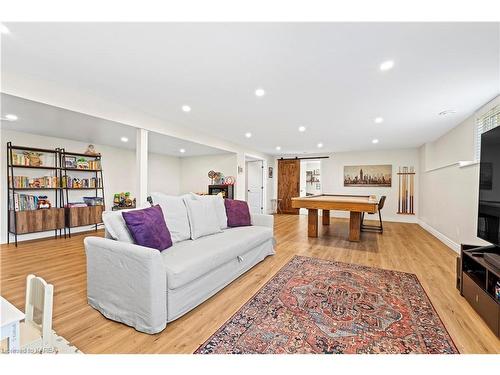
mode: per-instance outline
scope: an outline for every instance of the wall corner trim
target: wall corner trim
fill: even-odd
[[[425,230],[431,234],[454,251],[459,254],[460,254],[460,245],[449,238],[428,224],[423,221],[419,219],[418,224]]]

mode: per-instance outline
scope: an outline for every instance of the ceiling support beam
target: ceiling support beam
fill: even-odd
[[[147,207],[148,205],[147,201],[148,191],[148,134],[149,134],[148,130],[142,129],[137,129],[136,144],[136,164],[137,178],[136,185],[137,207]]]

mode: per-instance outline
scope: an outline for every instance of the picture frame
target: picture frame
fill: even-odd
[[[392,165],[354,165],[352,166],[344,166],[344,187],[392,187]]]
[[[72,156],[66,156],[65,159],[65,168],[76,168],[76,164],[77,158]]]

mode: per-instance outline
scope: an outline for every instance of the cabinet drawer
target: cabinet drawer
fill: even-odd
[[[9,211],[10,219],[10,227],[9,229],[11,233],[24,234],[64,228],[64,208],[51,208],[49,209],[45,209],[22,211]],[[15,221],[16,225],[13,225]]]
[[[465,298],[497,336],[499,335],[499,311],[500,309],[497,303],[465,273],[463,275],[463,288],[462,293]]]
[[[104,206],[89,206],[87,207],[78,207],[66,208],[66,225],[69,227],[73,227],[97,224],[102,222],[102,213],[104,209]]]

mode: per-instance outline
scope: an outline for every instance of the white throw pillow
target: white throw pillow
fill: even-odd
[[[191,233],[187,210],[183,197],[171,196],[157,192],[153,192],[151,195],[153,201],[153,205],[159,204],[162,209],[168,230],[170,231],[172,242],[174,243],[190,239],[191,237]]]
[[[184,199],[187,209],[189,220],[191,227],[191,238],[194,240],[201,237],[221,232],[219,223],[215,209],[215,205],[212,199],[195,199],[191,196]]]
[[[133,209],[128,210],[116,211],[107,211],[103,212],[102,217],[103,222],[106,230],[111,237],[116,240],[121,242],[130,243],[135,243],[129,231],[125,221],[123,218],[122,213],[124,211],[133,211]]]
[[[199,195],[194,193],[190,193],[193,199],[204,200],[211,200],[214,204],[215,211],[219,225],[222,230],[228,228],[227,223],[227,217],[226,210],[223,197],[221,193],[214,195]]]

